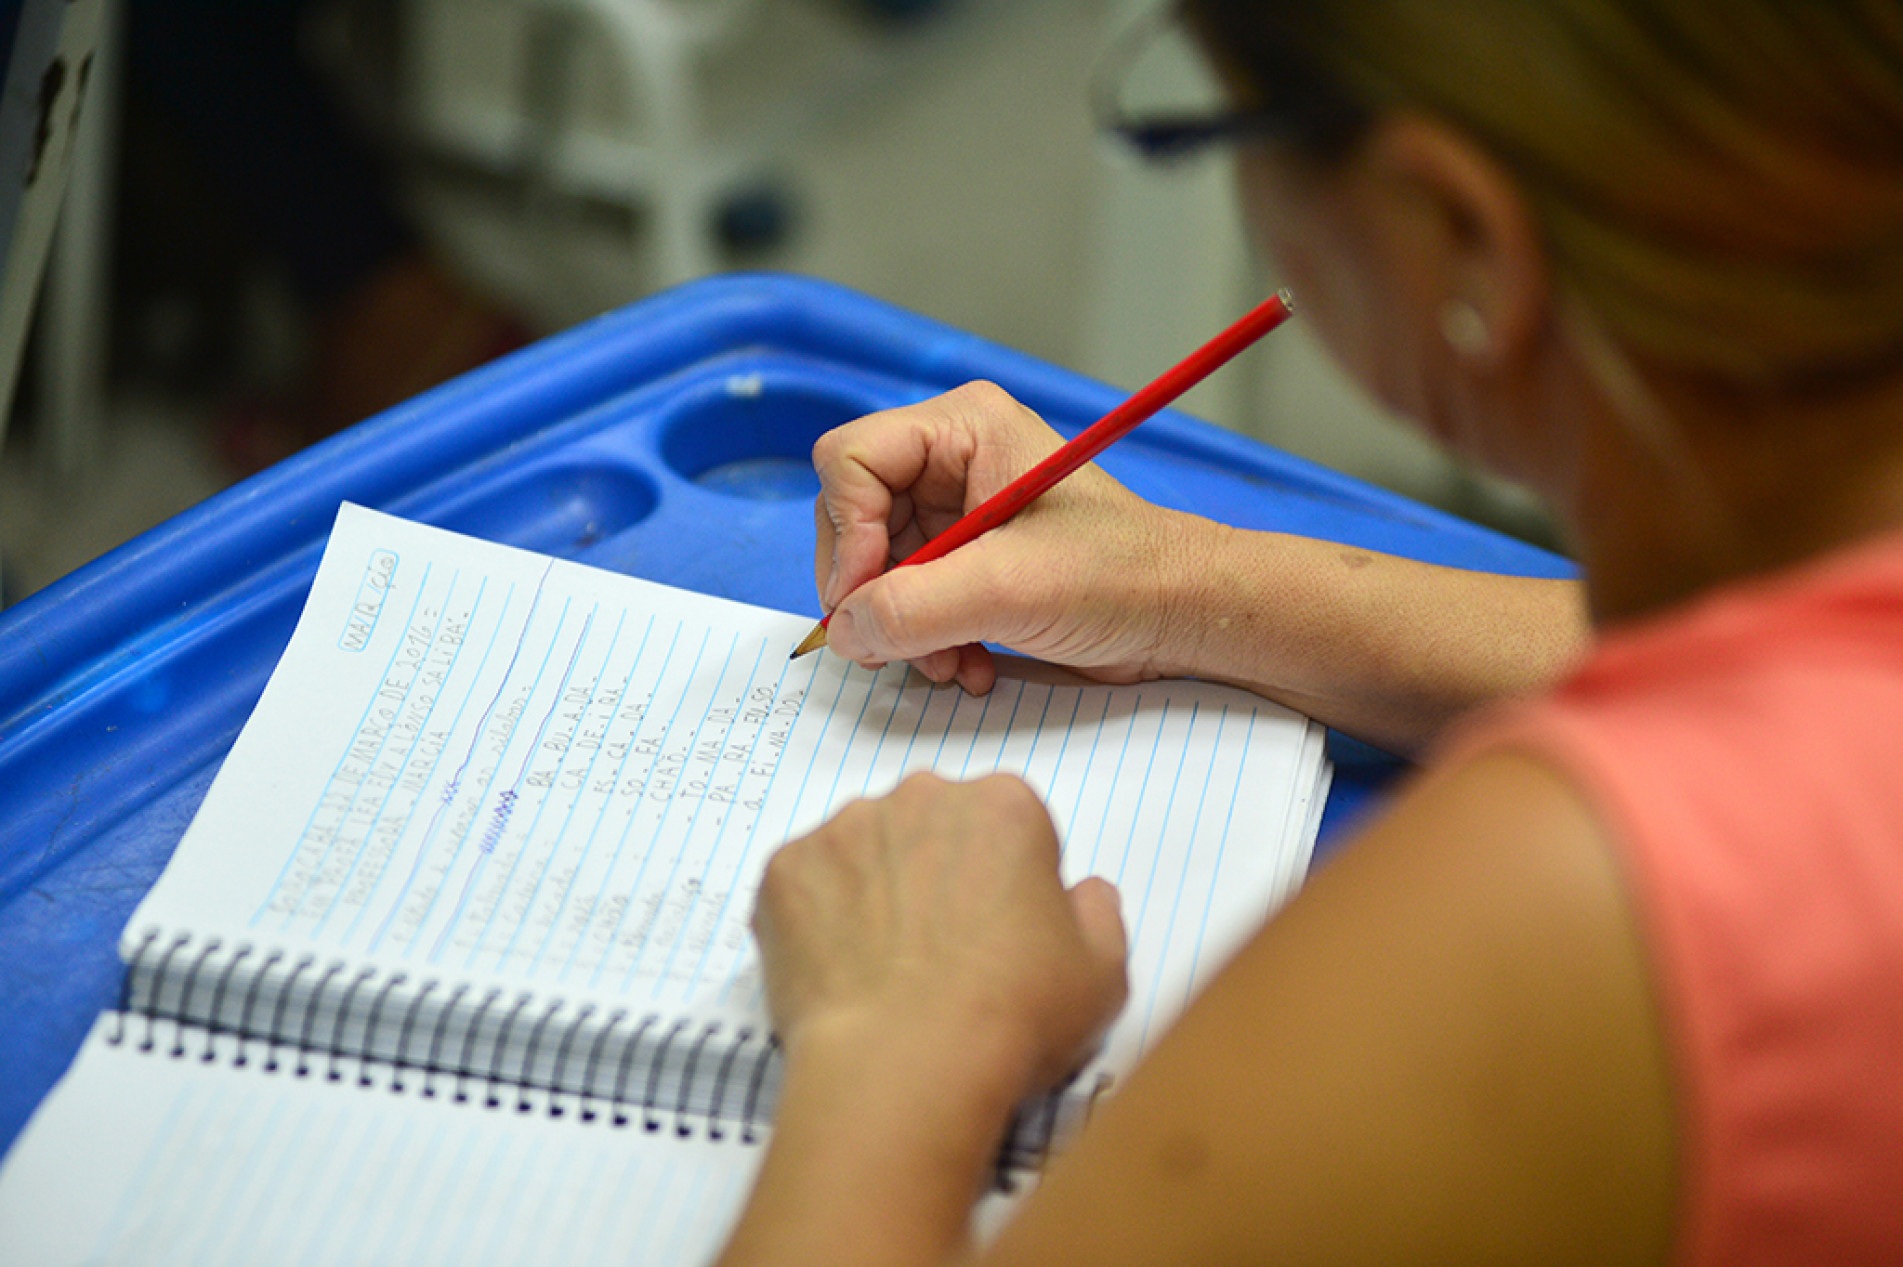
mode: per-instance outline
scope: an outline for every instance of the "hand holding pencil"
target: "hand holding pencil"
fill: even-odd
[[[1129,681],[1170,672],[1169,631],[1160,627],[1168,598],[1158,588],[1193,583],[1198,521],[1137,499],[1089,461],[1108,443],[1163,407],[1288,315],[1287,298],[1278,295],[1069,444],[995,386],[975,383],[920,404],[859,419],[824,436],[813,453],[823,489],[817,505],[816,574],[833,650],[863,664],[908,659],[929,677],[983,694],[996,675],[981,642],[994,642],[1072,667],[1102,680]],[[1003,503],[1007,489],[1019,498],[995,528],[970,512]]]

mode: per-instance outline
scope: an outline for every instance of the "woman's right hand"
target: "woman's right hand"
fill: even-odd
[[[1063,438],[1000,388],[977,381],[915,405],[863,417],[821,436],[812,455],[823,488],[816,504],[816,575],[821,602],[831,614],[828,643],[834,651],[865,666],[908,660],[930,678],[982,694],[995,682],[995,666],[981,642],[994,642],[1104,681],[1129,682],[1180,672],[1167,647],[1172,579],[1194,575],[1195,519],[1145,502],[1092,464],[1078,471],[1006,523],[935,562],[891,570],[900,561],[1057,448]]]

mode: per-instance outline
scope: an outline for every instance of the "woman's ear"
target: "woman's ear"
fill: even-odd
[[[1456,128],[1432,116],[1399,112],[1380,121],[1359,155],[1360,174],[1373,198],[1396,277],[1402,278],[1422,337],[1445,344],[1458,359],[1477,370],[1502,370],[1524,362],[1549,320],[1551,284],[1543,241],[1519,185],[1507,171]]]

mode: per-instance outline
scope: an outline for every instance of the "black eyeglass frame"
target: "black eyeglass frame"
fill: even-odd
[[[1263,109],[1235,109],[1207,114],[1163,113],[1145,117],[1128,113],[1122,103],[1122,88],[1129,74],[1167,29],[1181,19],[1180,6],[1166,3],[1118,35],[1107,48],[1091,75],[1092,112],[1101,133],[1118,139],[1147,162],[1175,162],[1217,146],[1270,136],[1286,130],[1281,118]]]
[[[1130,113],[1122,104],[1122,88],[1128,75],[1160,36],[1183,17],[1181,0],[1160,6],[1116,37],[1099,60],[1091,76],[1091,108],[1099,131],[1120,141],[1146,162],[1174,163],[1219,146],[1259,139],[1286,140],[1315,153],[1339,152],[1364,131],[1371,115],[1364,106],[1350,99],[1289,50],[1281,50],[1283,78],[1301,86],[1282,107],[1242,107],[1202,114],[1164,112],[1144,117]]]

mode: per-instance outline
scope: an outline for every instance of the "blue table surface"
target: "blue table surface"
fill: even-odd
[[[871,411],[913,402],[975,377],[997,381],[1070,434],[1119,402],[1113,389],[959,331],[820,281],[748,274],[695,283],[583,325],[427,393],[228,490],[0,614],[0,1076],[0,1150],[4,1150],[69,1063],[94,1016],[115,1002],[124,976],[116,941],[134,907],[162,870],[285,645],[339,501],[354,501],[442,526],[717,595],[813,615],[810,445],[826,428]],[[1163,413],[1107,454],[1101,464],[1142,496],[1242,527],[1295,532],[1471,569],[1550,577],[1573,573],[1565,560],[1178,414]],[[1331,840],[1397,767],[1380,755],[1335,735],[1338,769],[1323,832]]]

